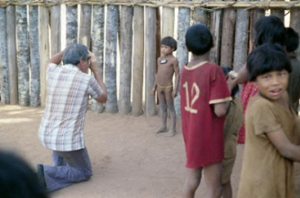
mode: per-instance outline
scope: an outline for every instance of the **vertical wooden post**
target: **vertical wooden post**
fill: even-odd
[[[16,16],[15,6],[13,5],[8,5],[6,9],[6,27],[7,43],[7,47],[9,74],[10,97],[10,104],[17,104],[18,102],[18,73],[16,59],[16,36],[15,32],[16,28],[16,20],[15,16]]]
[[[117,43],[118,21],[118,6],[112,5],[108,5],[107,8],[106,32],[106,36],[105,41],[106,39],[105,70],[105,80],[107,88],[108,98],[106,104],[106,112],[113,113],[119,112],[118,111],[117,99],[116,82],[116,73],[117,61],[116,63],[117,55]]]
[[[219,64],[220,56],[220,45],[221,41],[222,27],[221,21],[222,11],[220,10],[218,10],[211,13],[211,21],[210,30],[212,34],[214,43],[214,47],[211,49],[210,54],[210,61],[215,62],[213,63]]]
[[[29,52],[28,35],[27,26],[28,28],[27,21],[27,6],[25,5],[19,5],[21,6],[16,6],[16,23],[17,45],[17,55],[18,77],[18,86],[19,104],[22,106],[28,106],[29,104]]]
[[[220,65],[222,65],[232,67],[233,57],[234,43],[234,39],[235,25],[236,15],[235,10],[231,8],[228,8],[223,10],[223,19],[222,17],[223,22],[222,23],[223,27],[222,31],[221,48],[221,56]]]
[[[140,116],[143,112],[143,84],[144,68],[143,70],[144,64],[144,11],[143,7],[139,6],[135,6],[134,9],[134,16],[133,21],[134,19],[133,46],[133,77],[132,84],[133,82],[132,89],[132,115],[135,116]]]
[[[161,38],[168,36],[174,37],[174,27],[175,15],[174,8],[167,7],[163,7],[162,14],[162,34]]]
[[[299,8],[291,8],[290,26],[297,32],[298,32],[299,35],[300,33],[300,12]],[[298,50],[297,48],[296,52],[298,56],[299,59],[300,57],[300,47],[298,47]],[[299,41],[300,43],[300,40]]]
[[[278,17],[284,22],[284,9],[280,8],[275,8],[277,9],[271,9],[271,10],[270,14],[273,15],[277,16]],[[275,1],[281,1],[279,0],[272,0]]]
[[[78,28],[77,11],[77,5],[73,6],[66,5],[66,40],[67,45],[71,43],[77,43],[77,34]]]
[[[50,20],[51,26],[51,56],[61,51],[61,20],[60,16],[61,12],[61,7],[60,5],[56,5],[51,7],[51,22]]]
[[[90,46],[91,34],[91,6],[89,5],[81,5],[80,25],[79,32],[79,39],[78,37],[79,43],[80,43],[87,46],[89,50]]]
[[[248,39],[249,15],[249,11],[245,9],[237,9],[237,16],[235,32],[235,40],[234,55],[233,70],[238,71],[246,62],[248,51]]]
[[[132,56],[132,37],[133,29],[132,31],[133,25],[132,27],[133,15],[133,7],[131,6],[122,6],[121,8],[120,27],[120,41],[121,45],[120,50],[121,54],[120,61],[121,62],[120,67],[120,77],[119,108],[119,112],[124,115],[129,113],[131,110],[131,71],[132,60],[131,62]]]
[[[202,23],[206,24],[207,26],[211,25],[208,23],[208,15],[207,11],[205,11],[199,7],[194,7],[192,18],[193,22],[192,20],[193,24],[201,22]],[[202,2],[204,0],[196,0],[194,1],[198,1]]]
[[[156,44],[155,40],[156,30],[156,9],[154,8],[146,7],[145,10],[145,18],[146,24],[145,31],[146,29],[145,36],[146,36],[145,43],[146,48],[145,49],[145,78],[146,76],[145,83],[145,112],[146,116],[153,116],[156,114],[155,99],[155,98],[151,93],[155,80],[155,76],[156,56]]]
[[[253,43],[255,38],[255,32],[254,27],[257,20],[262,17],[265,16],[265,10],[263,9],[257,8],[253,10],[251,10],[250,21],[250,28],[251,26],[250,32],[250,36],[249,51],[252,51],[253,47]]]
[[[31,106],[35,107],[40,106],[40,61],[39,56],[40,58],[39,52],[39,48],[38,31],[38,6],[29,6],[29,17],[30,15],[29,22],[29,29],[30,49],[30,64],[31,68],[30,72],[31,76],[30,83],[30,106]]]
[[[0,19],[1,17],[0,24],[0,61],[1,59],[0,68],[0,97],[1,99],[0,100],[2,104],[9,104],[10,100],[9,83],[9,76],[8,59],[7,46],[6,27],[6,19],[7,21],[6,14],[6,8],[0,8]]]
[[[46,65],[49,59],[49,55],[50,51],[49,46],[49,32],[48,34],[49,26],[49,11],[46,7],[40,6],[38,11],[39,15],[38,25],[39,33],[39,43],[40,49],[39,47],[40,55],[40,69],[41,97],[41,106],[45,106],[46,96],[46,71],[47,65]]]
[[[177,51],[176,56],[178,60],[179,64],[180,72],[184,64],[188,62],[188,52],[185,43],[185,34],[187,30],[190,26],[190,9],[188,8],[179,8],[178,11],[178,23],[177,36],[178,34],[177,41]],[[177,116],[180,116],[181,114],[180,103],[180,98],[179,93],[175,99],[175,108]]]
[[[105,15],[104,6],[93,5],[93,16],[92,43],[92,51],[96,57],[99,66],[100,72],[100,74],[103,78],[103,74],[104,54],[104,27]],[[92,99],[92,103],[91,107],[92,111],[97,113],[101,113],[104,111],[104,107],[102,103],[98,103],[96,100]]]

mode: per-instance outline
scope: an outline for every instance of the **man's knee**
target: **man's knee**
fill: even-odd
[[[90,179],[92,176],[93,175],[91,170],[86,171],[84,172],[84,176],[86,181]]]

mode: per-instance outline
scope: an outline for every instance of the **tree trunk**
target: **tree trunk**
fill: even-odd
[[[51,7],[51,56],[52,56],[57,53],[61,51],[61,20],[60,16],[61,12],[61,7],[60,5],[56,5]]]
[[[139,6],[135,6],[134,9],[134,23],[133,52],[133,79],[132,84],[133,82],[132,91],[132,115],[135,116],[140,116],[143,112],[143,84],[144,68],[143,70],[144,64],[144,12],[143,7]]]
[[[18,77],[18,86],[19,104],[22,106],[28,106],[30,101],[29,94],[29,50],[27,24],[27,7],[22,5],[23,6],[16,6],[16,19],[17,47],[17,55]]]
[[[299,8],[292,8],[291,10],[290,25],[296,32],[298,32],[299,35],[300,33],[300,12]],[[298,50],[297,48],[296,52],[298,56],[299,59],[300,57],[300,47],[298,47]],[[300,43],[300,40],[299,41]]]
[[[47,65],[46,65],[49,59],[50,48],[49,47],[49,31],[48,33],[49,27],[49,12],[47,8],[42,6],[38,6],[39,10],[38,9],[39,17],[38,23],[39,35],[39,40],[40,64],[40,68],[41,96],[41,106],[45,106],[46,96],[46,69]]]
[[[168,36],[174,37],[174,29],[175,23],[174,25],[175,17],[175,13],[173,8],[165,7],[163,7],[162,14],[162,33],[161,38]]]
[[[88,48],[89,49],[90,49],[91,31],[91,5],[82,5],[81,8],[80,22],[79,37],[79,43],[80,43],[87,46]]]
[[[9,73],[9,77],[10,97],[10,104],[17,104],[18,102],[18,73],[16,59],[16,37],[15,32],[16,28],[15,7],[14,5],[8,5],[6,9],[6,22],[7,48],[7,52],[8,56],[7,57],[8,61]]]
[[[0,61],[1,59],[0,66],[0,92],[1,90],[0,96],[0,100],[2,104],[9,104],[10,100],[9,80],[8,59],[7,48],[6,26],[6,8],[0,8],[0,19],[1,17],[0,24]]]
[[[67,4],[66,9],[66,40],[67,45],[71,43],[77,43],[77,33],[78,29],[77,14],[77,5],[73,6],[68,6]]]
[[[131,70],[132,60],[131,62],[132,54],[132,36],[133,32],[132,28],[133,28],[132,24],[133,18],[133,7],[129,6],[122,6],[121,8],[120,27],[120,41],[121,45],[120,50],[121,54],[120,61],[121,62],[120,69],[120,79],[119,106],[120,104],[119,109],[120,113],[124,115],[129,113],[131,110],[131,74],[132,68]]]
[[[211,13],[211,22],[210,29],[213,37],[214,45],[210,52],[210,61],[215,63],[218,64],[219,64],[220,56],[220,45],[221,41],[222,27],[221,21],[222,11],[220,10],[218,10]]]
[[[155,81],[155,77],[156,57],[156,44],[155,40],[156,30],[156,12],[155,8],[146,7],[145,9],[146,15],[145,13],[146,20],[145,37],[146,35],[145,44],[146,48],[145,49],[145,66],[146,68],[145,73],[146,77],[145,82],[145,112],[146,116],[153,116],[156,114],[155,97],[155,96],[151,94],[152,89]]]
[[[198,23],[203,23],[207,25],[207,26],[211,25],[207,22],[209,21],[208,18],[208,13],[199,7],[194,7],[193,15],[192,16],[193,24]],[[203,2],[203,0],[194,0],[197,1]]]
[[[96,57],[100,71],[101,78],[102,77],[103,77],[104,47],[104,27],[105,15],[104,6],[93,5],[93,24],[92,45],[92,51]],[[92,99],[92,104],[91,108],[93,112],[100,113],[104,112],[104,107],[102,103],[98,103],[96,100]]]
[[[117,61],[116,63],[117,57],[117,43],[118,21],[118,6],[112,5],[108,5],[107,7],[106,34],[106,47],[105,62],[106,60],[105,67],[105,82],[106,82],[108,98],[106,104],[106,111],[110,113],[114,113],[118,112],[117,98],[116,83],[116,73]]]
[[[223,28],[222,32],[221,49],[221,57],[220,65],[228,66],[232,68],[233,59],[234,39],[235,26],[236,14],[234,9],[230,8],[223,10],[223,24],[222,22]]]
[[[40,61],[39,56],[40,58],[39,52],[39,48],[38,31],[38,6],[30,6],[29,9],[29,13],[30,21],[29,19],[30,25],[29,23],[30,30],[29,28],[30,48],[30,61],[31,71],[30,69],[31,74],[31,78],[30,83],[31,87],[30,98],[30,106],[31,106],[35,107],[40,106]]]
[[[180,72],[184,64],[188,62],[188,52],[185,43],[185,34],[187,30],[190,26],[190,9],[188,8],[179,8],[178,11],[178,25],[177,36],[178,34],[177,43],[177,51],[176,55],[179,63],[179,66]],[[175,108],[177,116],[180,116],[181,114],[180,103],[180,97],[178,93],[177,96],[175,99]],[[179,89],[178,92],[179,94]]]
[[[237,16],[235,34],[235,42],[234,53],[234,57],[233,70],[238,71],[246,62],[248,51],[248,37],[249,17],[249,11],[245,9],[237,9]]]

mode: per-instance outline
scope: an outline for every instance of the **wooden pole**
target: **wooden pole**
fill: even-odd
[[[194,7],[193,13],[192,16],[193,24],[201,22],[202,23],[207,24],[205,25],[209,26],[208,19],[208,13],[199,7]],[[197,3],[197,1],[202,2],[204,1],[202,0],[195,0]]]
[[[222,29],[221,19],[222,11],[220,10],[218,10],[212,13],[211,12],[210,30],[212,34],[214,43],[214,47],[211,49],[210,54],[210,61],[215,63],[218,64],[219,64],[220,56],[220,48]]]
[[[132,28],[133,16],[133,7],[131,6],[122,6],[121,8],[120,27],[120,46],[121,44],[120,50],[121,54],[120,61],[120,81],[119,104],[119,112],[124,115],[129,113],[131,110],[131,76],[132,68],[131,70],[132,60],[132,36],[133,32]]]
[[[188,8],[179,8],[178,11],[178,22],[177,27],[178,25],[177,33],[178,37],[177,38],[177,51],[176,56],[178,60],[179,64],[179,66],[180,72],[184,64],[188,62],[188,52],[185,43],[185,34],[187,30],[190,26],[190,9]],[[180,97],[178,93],[177,96],[175,99],[175,108],[177,116],[180,116],[181,114],[180,103]]]
[[[248,51],[252,51],[253,47],[253,43],[255,38],[255,32],[254,27],[257,20],[262,17],[265,16],[265,11],[264,9],[256,8],[258,9],[251,10],[250,21],[250,28],[251,26],[250,33],[250,42],[249,46],[250,50]]]
[[[6,19],[7,21],[6,14],[6,8],[0,8],[0,19],[1,17],[0,24],[0,61],[1,59],[0,68],[0,100],[2,104],[9,104],[10,100],[9,87],[9,73],[8,58],[7,45],[6,26]]]
[[[112,5],[108,5],[107,7],[106,34],[106,46],[105,53],[106,51],[105,58],[105,80],[107,89],[108,97],[106,104],[106,112],[113,113],[114,113],[118,112],[117,97],[116,82],[117,52],[117,43],[118,21],[118,6]]]
[[[49,59],[50,48],[49,47],[49,32],[48,34],[49,26],[49,12],[47,8],[42,6],[38,6],[39,10],[38,9],[39,17],[38,23],[39,35],[39,43],[40,49],[39,47],[40,55],[40,73],[41,93],[41,106],[45,106],[46,96],[46,71],[47,65],[46,65]]]
[[[60,16],[61,12],[61,7],[60,5],[56,5],[51,7],[51,23],[50,21],[51,27],[51,56],[61,51],[61,20]]]
[[[291,10],[290,25],[294,30],[300,34],[300,12],[299,8],[292,8]],[[300,47],[298,47],[298,50],[297,48],[296,52],[298,56],[299,59],[300,57]],[[300,40],[299,41],[300,43]]]
[[[232,67],[233,60],[234,38],[235,28],[236,14],[235,10],[231,8],[229,8],[223,10],[223,15],[222,19],[223,21],[222,23],[223,27],[222,31],[221,48],[221,56],[220,65],[222,65]]]
[[[280,8],[272,8],[270,14],[273,15],[277,16],[278,17],[284,22],[284,9]],[[275,1],[281,1],[279,0],[272,0]]]
[[[92,51],[96,57],[100,71],[100,74],[103,78],[103,73],[104,53],[104,29],[105,15],[104,6],[100,6],[96,5],[94,6],[93,7],[93,20],[92,39]],[[104,107],[102,103],[98,103],[96,100],[92,99],[92,103],[91,107],[92,111],[97,113],[101,113],[104,111]]]
[[[27,7],[23,5],[19,5],[21,6],[16,6],[16,23],[17,45],[17,55],[18,77],[18,86],[19,104],[22,106],[28,106],[30,102],[29,91],[29,51],[28,34],[27,27],[28,29],[27,20]]]
[[[145,18],[146,24],[145,31],[146,29],[145,36],[146,36],[145,41],[145,47],[146,45],[145,52],[145,78],[146,76],[145,83],[145,112],[146,116],[153,116],[156,114],[155,97],[155,96],[151,94],[151,91],[153,87],[155,80],[156,55],[156,44],[155,40],[156,30],[156,12],[155,8],[146,7],[145,10]]]
[[[40,106],[40,63],[39,46],[38,33],[39,35],[38,28],[38,6],[29,6],[29,29],[30,49],[30,65],[31,67],[30,72],[31,76],[30,83],[30,106],[31,106],[35,107]]]
[[[162,14],[162,34],[161,38],[168,36],[174,37],[174,27],[175,15],[174,8],[167,7],[163,7]]]
[[[89,50],[90,46],[91,34],[91,5],[87,5],[83,4],[85,5],[81,5],[80,23],[79,34],[79,39],[78,37],[79,43],[80,43],[87,46]]]
[[[234,56],[233,68],[235,71],[239,71],[239,70],[246,62],[248,51],[248,37],[249,33],[248,29],[249,25],[249,11],[245,9],[237,9],[237,16],[235,32],[235,37]]]
[[[134,19],[133,44],[133,77],[132,84],[133,82],[132,89],[132,115],[135,116],[140,116],[143,112],[143,92],[144,60],[144,11],[143,7],[139,6],[135,6],[134,9],[134,14],[133,21]]]
[[[67,45],[71,43],[77,43],[77,34],[78,28],[77,11],[77,5],[73,6],[66,5],[66,40]]]
[[[18,73],[16,59],[16,33],[15,35],[16,21],[15,14],[16,14],[14,5],[8,5],[6,9],[6,25],[7,45],[7,50],[8,58],[7,56],[8,61],[9,75],[10,97],[10,104],[17,104],[18,102]]]

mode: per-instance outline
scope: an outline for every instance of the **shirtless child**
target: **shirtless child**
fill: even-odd
[[[167,108],[170,112],[171,122],[171,126],[169,132],[168,131],[169,136],[174,136],[176,131],[176,114],[174,106],[174,101],[172,100],[176,97],[179,83],[179,73],[178,62],[177,58],[173,56],[173,51],[176,51],[177,43],[174,38],[170,37],[164,37],[161,42],[161,57],[158,58],[157,62],[158,66],[158,70],[155,78],[155,82],[154,86],[152,90],[152,94],[155,94],[156,89],[157,91],[159,101],[159,105],[161,113],[162,122],[162,126],[156,131],[157,133],[166,132],[167,130],[166,121],[167,123]],[[173,86],[173,76],[175,73],[175,86]]]

